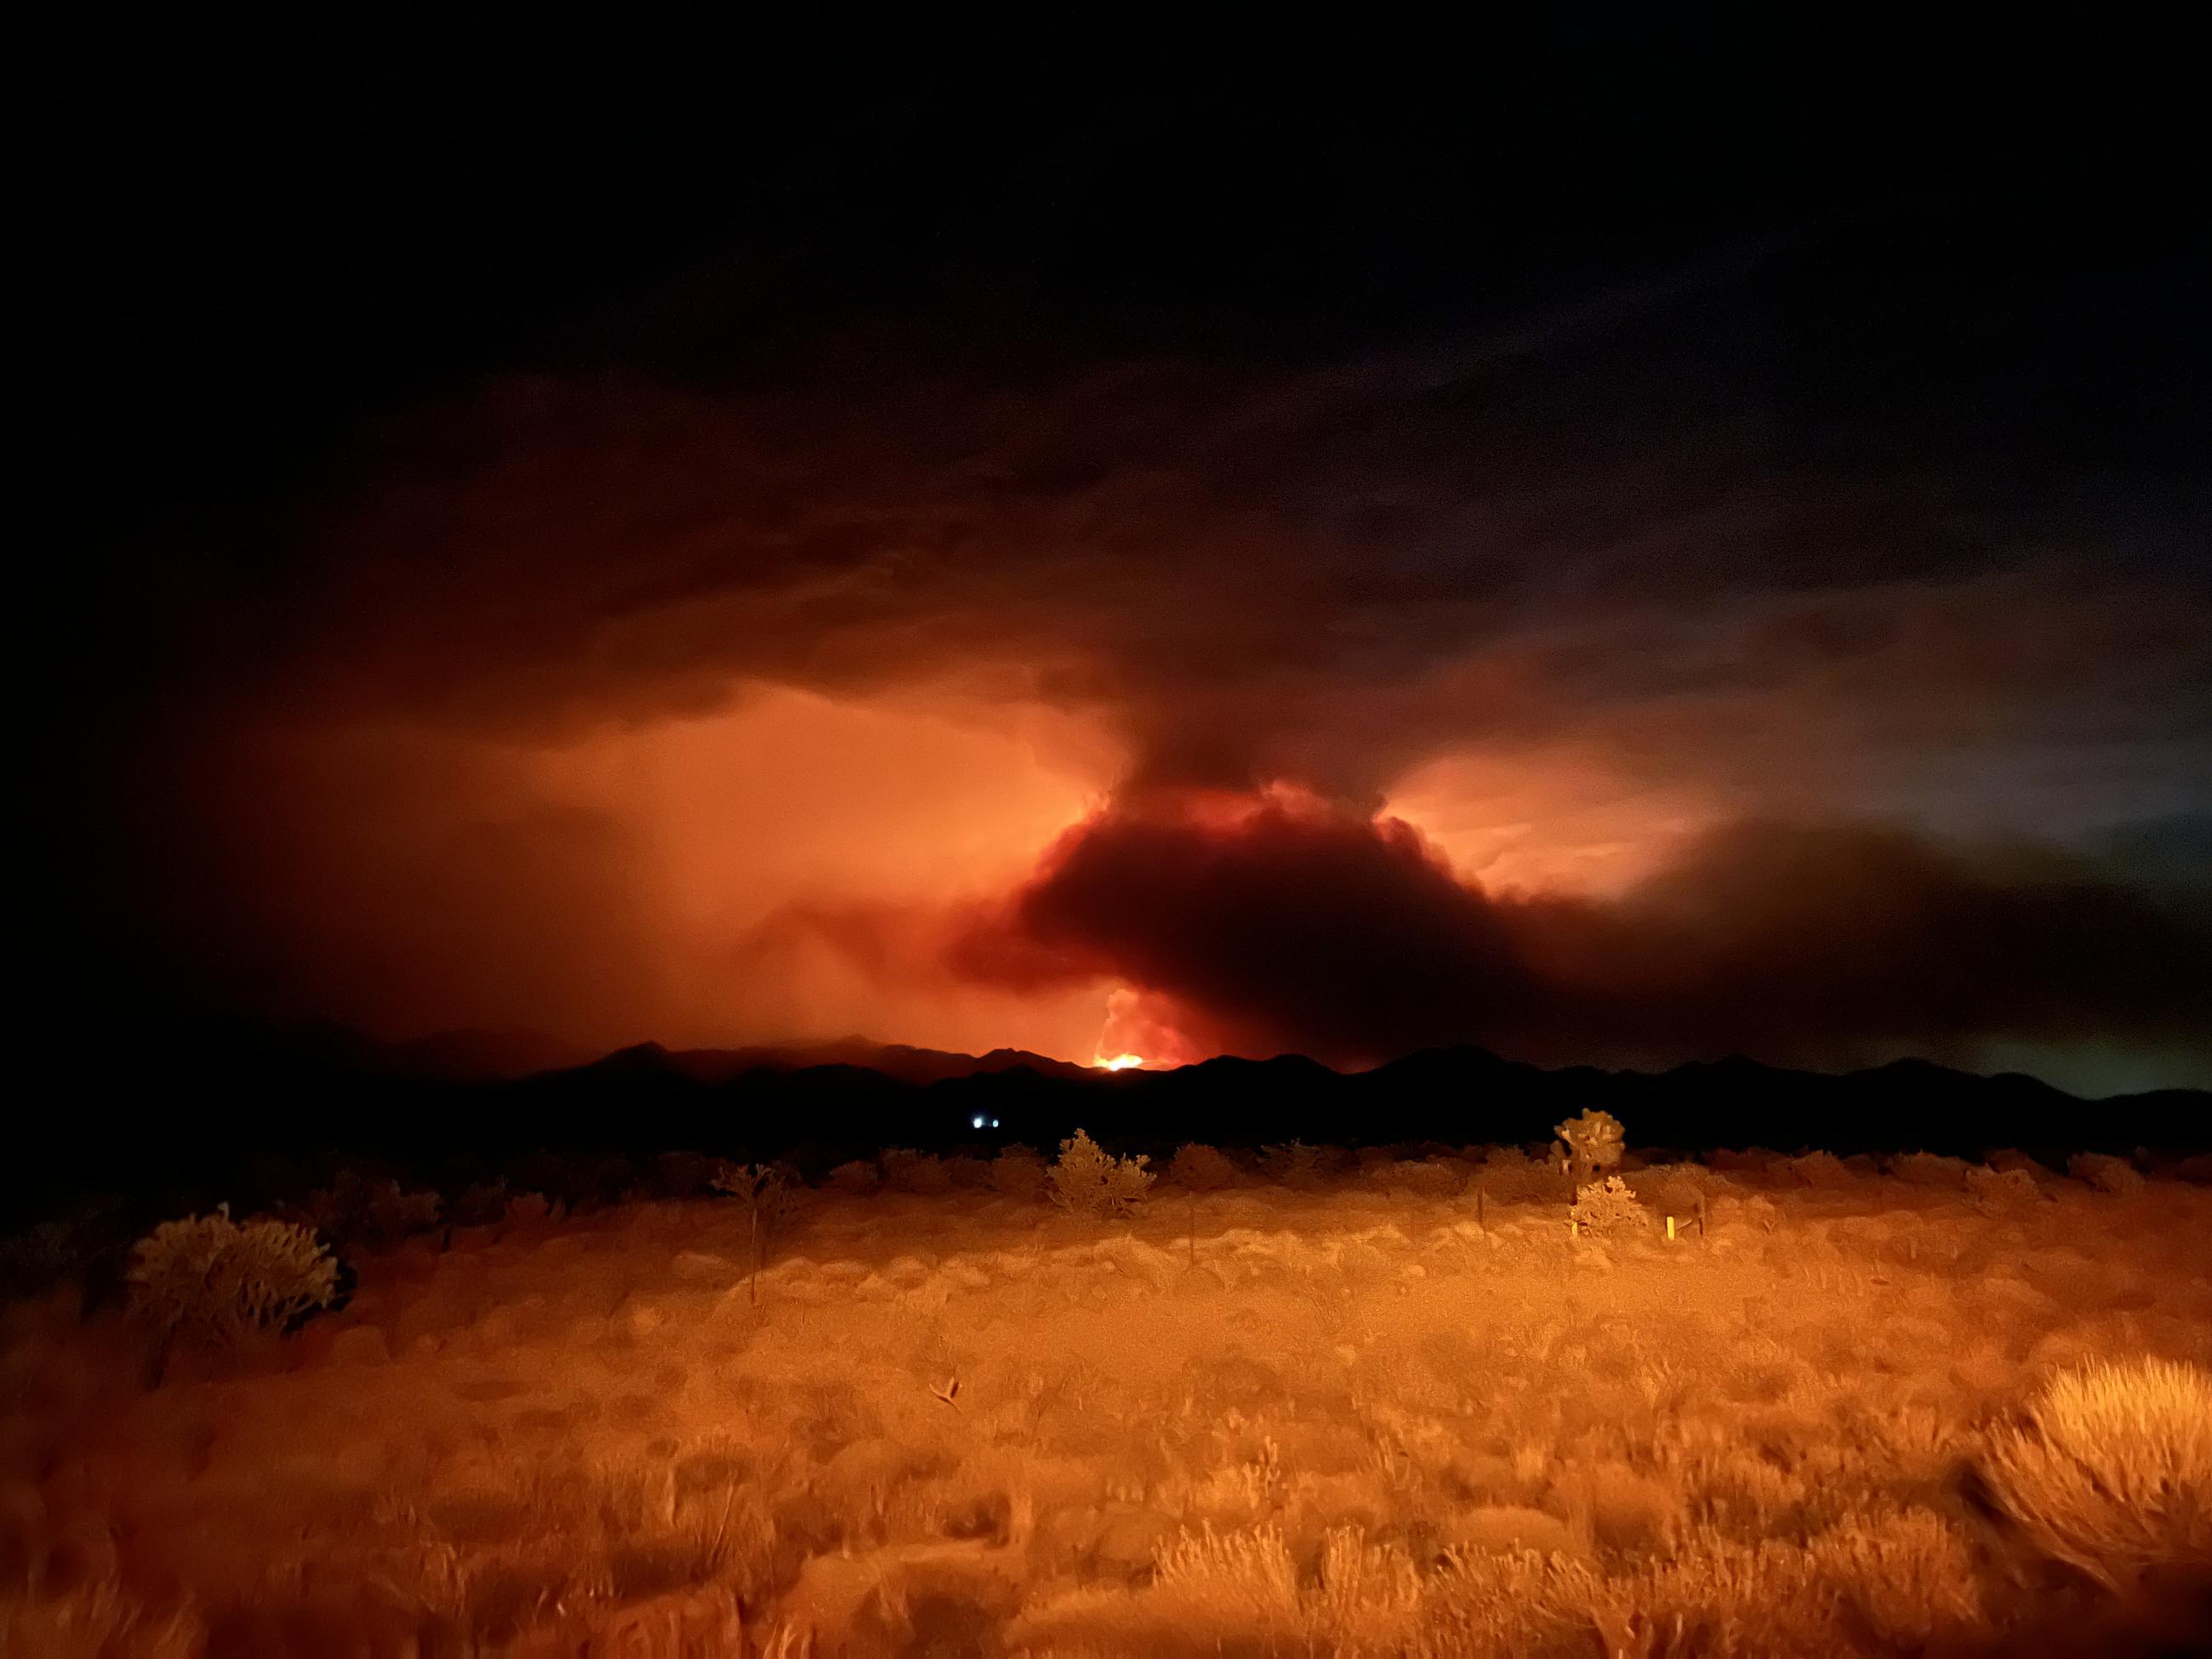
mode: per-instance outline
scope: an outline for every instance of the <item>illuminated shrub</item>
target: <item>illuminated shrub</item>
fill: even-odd
[[[991,1189],[1004,1197],[1026,1200],[1041,1197],[1048,1180],[1048,1167],[1041,1155],[1030,1146],[1013,1146],[1003,1150],[989,1164],[989,1183]]]
[[[881,1172],[873,1162],[855,1160],[836,1166],[829,1172],[827,1182],[832,1190],[850,1196],[866,1196],[877,1192],[882,1182]]]
[[[2145,1177],[2127,1160],[2109,1155],[2080,1152],[2069,1160],[2068,1173],[2073,1178],[2106,1194],[2118,1196],[2136,1193],[2146,1186]]]
[[[1237,1168],[1226,1156],[1212,1146],[1192,1142],[1180,1147],[1166,1169],[1170,1180],[1188,1191],[1202,1192],[1222,1190],[1236,1184],[1240,1176]]]
[[[1623,1177],[1642,1202],[1658,1212],[1685,1218],[1699,1213],[1700,1202],[1731,1190],[1699,1165],[1673,1164],[1655,1166]]]
[[[1569,1218],[1580,1233],[1596,1237],[1621,1236],[1650,1231],[1650,1215],[1625,1182],[1620,1176],[1610,1176],[1601,1182],[1591,1182],[1579,1188]]]
[[[1611,1114],[1600,1110],[1587,1110],[1556,1126],[1556,1132],[1566,1151],[1571,1179],[1578,1188],[1599,1173],[1619,1167],[1626,1150],[1623,1127]]]
[[[234,1223],[226,1205],[214,1214],[166,1222],[135,1245],[127,1277],[131,1310],[168,1340],[217,1347],[256,1330],[283,1327],[301,1315],[329,1305],[337,1293],[337,1263],[322,1241],[306,1227],[270,1218]]]
[[[1919,1653],[1967,1634],[1983,1618],[1984,1601],[1968,1543],[1928,1510],[1853,1514],[1799,1545],[1774,1539],[1753,1543],[1705,1537],[1635,1573],[1601,1580],[1588,1601],[1597,1626],[1610,1634],[1603,1650],[1653,1656],[1729,1656],[1733,1658]],[[1564,1643],[1545,1652],[1575,1651]]]
[[[1061,1143],[1060,1154],[1050,1170],[1052,1202],[1072,1215],[1091,1217],[1126,1215],[1143,1202],[1155,1177],[1145,1166],[1149,1160],[1143,1155],[1117,1158],[1096,1145],[1079,1127],[1073,1137]]]
[[[2130,1364],[2095,1364],[2055,1377],[2031,1407],[2023,1425],[1999,1431],[1990,1442],[1985,1468],[1989,1485],[2004,1510],[2045,1555],[2075,1566],[2116,1591],[2124,1589],[2146,1571],[2166,1565],[2212,1568],[2212,1376],[2192,1365],[2148,1358]]]

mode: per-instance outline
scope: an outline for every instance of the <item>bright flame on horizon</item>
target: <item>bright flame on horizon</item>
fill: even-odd
[[[1096,1067],[1110,1071],[1121,1071],[1141,1066],[1144,1063],[1140,1056],[1129,1053],[1121,1053],[1110,1057],[1101,1054],[1095,1057],[1093,1063]]]

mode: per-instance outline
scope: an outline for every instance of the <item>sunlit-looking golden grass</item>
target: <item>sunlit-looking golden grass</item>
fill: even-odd
[[[2014,1203],[1975,1203],[1963,1165],[1760,1158],[1622,1169],[1649,1225],[1570,1231],[1571,1176],[1540,1159],[1475,1151],[1412,1158],[1316,1152],[1310,1177],[1285,1187],[1249,1160],[1188,1152],[1127,1216],[1066,1214],[1047,1200],[1038,1163],[943,1160],[925,1192],[813,1190],[770,1243],[754,1291],[752,1216],[737,1199],[635,1201],[574,1218],[519,1201],[504,1218],[350,1254],[359,1284],[341,1310],[216,1352],[182,1349],[149,1387],[149,1334],[112,1310],[82,1319],[67,1292],[8,1315],[0,1477],[0,1649],[26,1656],[373,1653],[1668,1655],[1903,1654],[1954,1641],[2027,1653],[2061,1626],[2130,1651],[2211,1565],[2212,1194],[2166,1177],[2117,1193],[2045,1170]]]

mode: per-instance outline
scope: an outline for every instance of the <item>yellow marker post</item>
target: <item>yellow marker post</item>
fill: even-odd
[[[1676,1235],[1676,1225],[1675,1218],[1670,1214],[1666,1218],[1667,1238],[1670,1243],[1674,1241]]]

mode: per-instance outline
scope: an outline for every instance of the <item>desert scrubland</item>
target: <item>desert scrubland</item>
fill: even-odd
[[[152,1336],[143,1320],[63,1285],[9,1309],[0,1370],[0,1648],[23,1659],[74,1654],[1768,1655],[2185,1651],[2212,1563],[2212,1190],[2110,1164],[1990,1170],[1944,1160],[1747,1158],[1622,1169],[1633,1203],[1570,1212],[1571,1178],[1518,1152],[1344,1156],[1283,1148],[1262,1161],[1187,1152],[1126,1215],[1063,1213],[1034,1163],[897,1158],[770,1206],[756,1277],[754,1206],[728,1194],[646,1198],[575,1215],[524,1196],[492,1218],[341,1249],[351,1288],[336,1310],[219,1346]]]

